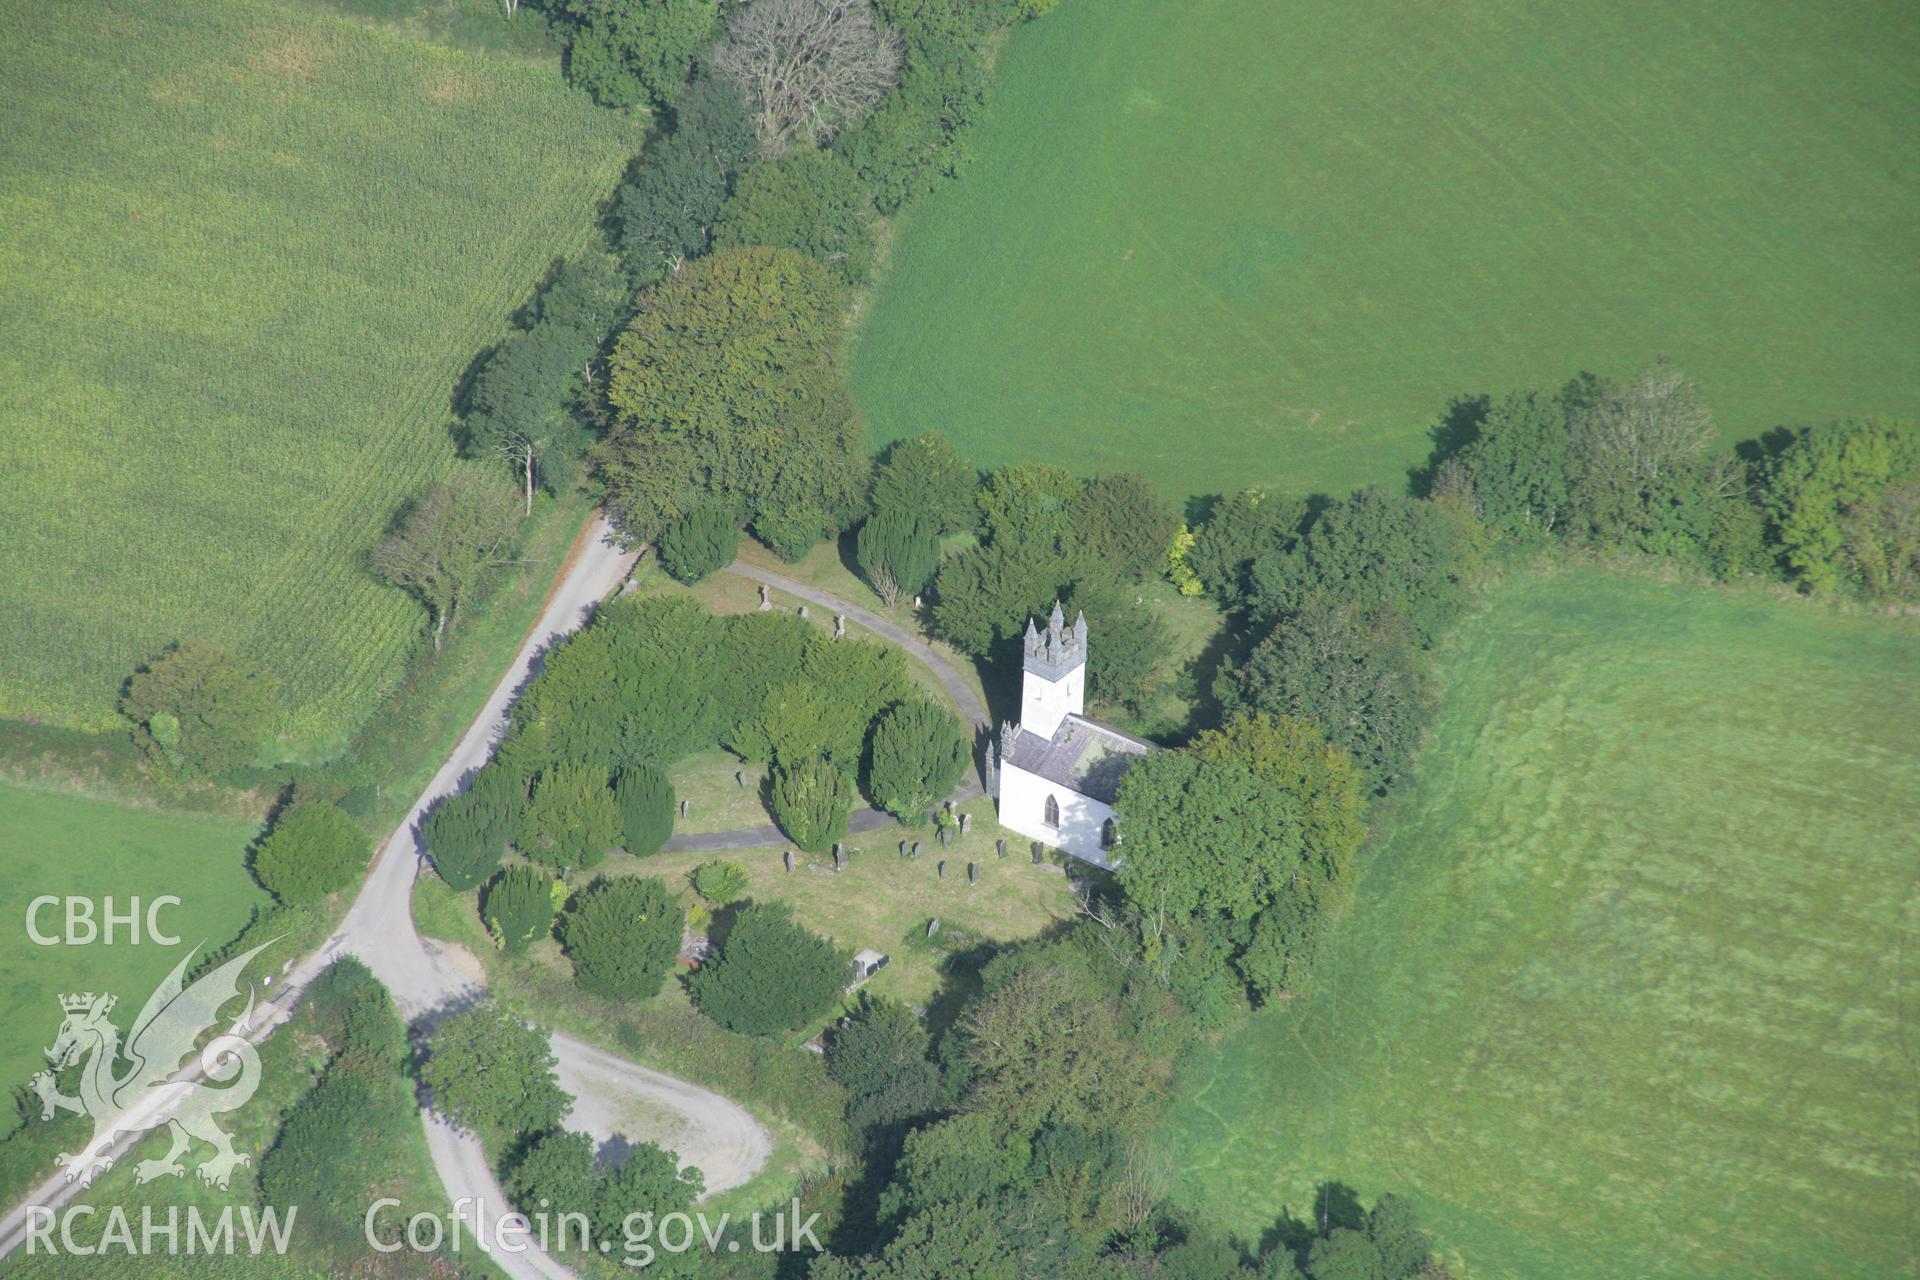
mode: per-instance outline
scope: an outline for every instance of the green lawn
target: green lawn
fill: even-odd
[[[68,793],[31,790],[0,783],[0,969],[0,1024],[9,1029],[0,1046],[0,1087],[10,1090],[44,1065],[40,1049],[52,1043],[62,1017],[56,997],[67,992],[112,991],[135,1010],[187,951],[204,941],[210,949],[227,944],[247,920],[252,905],[268,900],[245,871],[245,852],[259,825],[240,817],[159,812]],[[122,913],[136,895],[143,905],[166,893],[182,899],[180,907],[164,909],[158,922],[182,940],[177,947],[157,945],[143,937],[140,945],[128,945],[122,931],[112,944],[40,946],[31,941],[25,924],[29,903],[43,895],[92,898],[98,920],[109,895]],[[62,908],[44,908],[37,921],[43,935],[63,933]]]
[[[1909,1022],[1920,980],[1920,640],[1912,625],[1837,616],[1805,604],[1579,572],[1515,583],[1453,637],[1442,655],[1446,703],[1419,762],[1416,785],[1387,824],[1310,1001],[1261,1016],[1185,1079],[1169,1125],[1184,1201],[1252,1237],[1287,1209],[1302,1215],[1321,1180],[1411,1195],[1444,1242],[1464,1253],[1475,1277],[1885,1277],[1920,1274],[1913,1205],[1920,1196],[1920,1089]]]
[[[1268,483],[1300,491],[1399,481],[1452,396],[1562,381],[1582,368],[1617,374],[1664,354],[1695,374],[1728,439],[1863,410],[1910,413],[1920,407],[1920,182],[1908,159],[1920,120],[1920,8],[1887,0],[1837,6],[1742,0],[1702,7],[1640,0],[1580,7],[1534,0],[1353,4],[1257,0],[1069,0],[1010,39],[975,168],[901,219],[893,262],[855,353],[856,388],[880,440],[943,427],[977,463],[1046,460],[1086,471],[1137,469],[1178,495]]]
[[[640,135],[566,88],[556,67],[428,45],[320,8],[250,0],[189,0],[165,6],[104,1],[44,8],[13,26],[0,53],[0,77],[17,109],[0,145],[0,457],[11,497],[0,509],[9,569],[0,579],[0,714],[90,728],[111,723],[117,687],[134,665],[176,638],[202,637],[261,658],[285,683],[291,748],[316,752],[335,747],[397,681],[424,625],[421,608],[366,574],[363,559],[402,502],[450,465],[449,398],[468,362],[498,335],[552,259],[578,243]]]

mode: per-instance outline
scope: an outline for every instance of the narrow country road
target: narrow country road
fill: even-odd
[[[484,763],[507,726],[510,705],[553,642],[578,628],[629,573],[639,553],[620,550],[604,517],[596,516],[575,544],[534,628],[472,725],[381,849],[338,933],[291,969],[276,993],[280,998],[256,1011],[254,1025],[239,1029],[257,1043],[287,1018],[295,994],[343,953],[358,956],[388,986],[404,1019],[429,1020],[470,1003],[484,993],[485,973],[471,954],[421,938],[414,927],[409,906],[413,884],[424,864],[415,832],[427,811]],[[568,1120],[602,1143],[628,1135],[620,1126],[635,1114],[679,1116],[680,1122],[649,1136],[702,1170],[708,1194],[740,1185],[762,1169],[772,1149],[772,1138],[743,1107],[717,1094],[556,1034],[552,1041],[559,1079],[578,1096]],[[478,1204],[491,1220],[509,1209],[479,1143],[429,1113],[423,1117],[429,1150],[451,1204]],[[0,1258],[24,1242],[30,1208],[60,1208],[83,1189],[56,1174],[38,1186],[0,1221]],[[490,1261],[512,1280],[562,1280],[573,1273],[546,1254],[530,1246],[523,1253],[490,1252]],[[117,1159],[149,1129],[163,1123],[172,1108],[157,1106],[130,1113],[128,1134],[108,1152]],[[485,1244],[492,1233],[488,1230],[468,1233]]]
[[[412,885],[425,864],[415,833],[428,810],[485,763],[508,724],[509,707],[554,642],[585,624],[596,605],[623,582],[640,554],[620,550],[604,517],[596,517],[549,596],[539,621],[463,738],[387,842],[337,936],[339,951],[358,955],[389,988],[406,1020],[431,1019],[475,1000],[484,989],[484,971],[465,951],[421,938],[409,912]],[[554,1034],[552,1044],[560,1081],[577,1099],[567,1121],[601,1143],[643,1137],[627,1131],[633,1100],[682,1118],[673,1132],[655,1137],[686,1163],[701,1167],[709,1193],[741,1185],[764,1167],[773,1140],[745,1109],[718,1094],[605,1053],[568,1036]],[[477,1140],[428,1117],[429,1148],[451,1201],[471,1200],[506,1211],[506,1203]],[[493,1252],[490,1259],[513,1280],[548,1280],[571,1273],[537,1248],[520,1254]],[[309,959],[316,971],[332,958],[323,954]]]
[[[485,763],[507,726],[510,706],[554,642],[577,629],[631,571],[639,553],[620,550],[604,517],[596,517],[576,541],[535,626],[459,743],[386,841],[341,927],[324,946],[295,965],[244,1033],[257,1043],[287,1019],[298,992],[341,954],[357,955],[387,985],[407,1022],[432,1021],[479,999],[485,992],[485,969],[465,950],[420,937],[409,909],[412,887],[425,865],[416,832],[427,811]],[[774,1146],[768,1132],[740,1104],[699,1086],[641,1066],[557,1032],[551,1037],[560,1085],[576,1098],[567,1123],[602,1142],[655,1141],[701,1171],[709,1195],[746,1183],[764,1167]],[[931,672],[977,732],[991,725],[987,708],[959,671],[922,638],[872,611],[771,571],[738,561],[724,570],[839,614],[898,647]],[[421,1113],[427,1145],[451,1204],[477,1205],[490,1220],[507,1211],[507,1201],[478,1142],[429,1111]],[[0,1220],[0,1258],[24,1242],[29,1208],[63,1206],[82,1189],[57,1175],[44,1182]],[[675,836],[667,849],[697,851],[759,847],[783,841],[778,828],[768,825],[733,831]],[[521,1253],[491,1252],[489,1260],[512,1280],[566,1280],[574,1273],[531,1245]],[[109,1153],[117,1158],[168,1115],[166,1108],[130,1113],[135,1126]],[[894,822],[891,816],[866,808],[852,816],[851,831],[871,831]],[[957,803],[981,794],[981,783],[974,776],[953,794]],[[468,1239],[490,1240],[491,1220],[484,1234],[464,1226]]]

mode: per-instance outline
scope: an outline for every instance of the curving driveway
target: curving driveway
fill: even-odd
[[[535,627],[459,743],[383,846],[340,928],[320,949],[293,966],[246,1034],[257,1043],[287,1018],[296,993],[343,953],[358,956],[388,986],[402,1015],[412,1025],[427,1025],[483,997],[485,969],[464,949],[423,938],[414,927],[410,906],[412,887],[425,862],[416,831],[427,812],[485,763],[507,726],[510,705],[556,641],[585,624],[595,607],[626,579],[640,553],[620,548],[605,517],[597,516],[575,541]],[[560,1083],[576,1100],[567,1122],[601,1142],[656,1141],[702,1171],[708,1196],[743,1184],[765,1167],[773,1139],[744,1107],[712,1091],[626,1060],[557,1032],[551,1038]],[[978,731],[990,725],[987,709],[962,675],[924,640],[884,617],[790,578],[738,562],[725,570],[840,614],[901,648],[930,670]],[[449,1199],[505,1209],[507,1201],[476,1138],[458,1132],[429,1110],[422,1112],[428,1147]],[[63,1205],[81,1190],[56,1174],[0,1219],[0,1258],[23,1242],[28,1208]],[[565,1280],[574,1273],[531,1245],[521,1253],[490,1252],[490,1261],[512,1280]],[[781,842],[783,835],[773,826],[674,837],[666,847],[684,850],[748,848]],[[892,823],[891,816],[869,809],[853,815],[852,830],[871,830]],[[956,802],[980,794],[979,780],[972,778],[953,795]],[[118,1157],[143,1135],[138,1129],[109,1153]],[[168,1110],[155,1110],[151,1124],[162,1124]]]
[[[356,954],[388,986],[403,1017],[411,1024],[429,1023],[483,996],[486,976],[476,959],[464,950],[423,939],[414,928],[410,907],[413,884],[424,863],[416,832],[425,813],[485,762],[507,725],[510,705],[555,641],[578,628],[629,573],[639,553],[620,549],[605,518],[597,515],[576,540],[533,630],[472,724],[394,832],[384,842],[339,931],[291,968],[244,1032],[257,1044],[286,1019],[298,992],[341,954]],[[704,1172],[709,1194],[743,1184],[765,1165],[773,1140],[745,1109],[718,1094],[626,1061],[566,1036],[554,1035],[553,1049],[562,1083],[580,1092],[570,1119],[601,1143],[623,1136],[615,1126],[630,1121],[636,1110],[610,1100],[642,1101],[653,1116],[678,1116],[657,1139]],[[423,1112],[429,1151],[451,1202],[483,1205],[489,1217],[506,1211],[507,1203],[478,1141]],[[25,1242],[27,1210],[44,1205],[58,1210],[83,1189],[56,1174],[38,1186],[0,1221],[0,1258]],[[574,1273],[530,1244],[523,1253],[490,1252],[490,1261],[512,1280],[563,1280]],[[162,1104],[128,1116],[135,1127],[107,1153],[117,1158],[173,1111]],[[198,1075],[197,1064],[181,1077]]]
[[[723,569],[841,615],[896,646],[931,672],[978,735],[990,729],[991,721],[987,709],[970,684],[930,643],[885,617],[826,592],[741,560]],[[666,852],[711,852],[761,848],[786,842],[787,837],[777,826],[768,824],[731,831],[681,834],[670,837],[662,847]],[[881,829],[897,822],[893,815],[864,806],[849,816],[850,835]],[[977,771],[949,796],[958,805],[979,796],[984,790]]]

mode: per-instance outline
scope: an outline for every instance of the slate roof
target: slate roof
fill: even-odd
[[[1152,744],[1080,715],[1070,715],[1064,718],[1051,740],[1022,728],[1009,751],[1003,751],[1001,761],[1111,806],[1119,784],[1133,758],[1151,752]]]

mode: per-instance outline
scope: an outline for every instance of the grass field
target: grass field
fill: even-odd
[[[1888,0],[1836,7],[1744,0],[1703,7],[1641,1],[1577,7],[1532,0],[1365,4],[1255,0],[1067,0],[1010,39],[975,167],[900,221],[894,258],[856,350],[856,389],[880,440],[943,427],[977,463],[1041,460],[1085,470],[1138,469],[1178,496],[1268,483],[1300,491],[1399,481],[1452,396],[1559,382],[1581,369],[1620,374],[1664,353],[1696,375],[1728,438],[1863,410],[1910,413],[1920,407],[1920,179],[1907,159],[1920,117],[1920,9]]]
[[[420,43],[322,9],[251,0],[189,0],[164,7],[108,1],[42,9],[12,25],[0,69],[17,110],[0,151],[0,459],[11,493],[0,514],[10,570],[0,578],[0,612],[8,618],[0,671],[0,714],[92,728],[111,722],[117,687],[134,665],[173,640],[198,636],[259,657],[283,678],[295,750],[333,747],[397,681],[424,621],[418,605],[367,576],[362,562],[401,502],[450,465],[449,398],[465,366],[496,335],[554,257],[578,242],[638,140],[637,130],[567,90],[556,68]]]
[[[239,817],[148,811],[79,795],[31,790],[0,783],[0,976],[0,1025],[9,1029],[0,1042],[0,1088],[11,1090],[44,1065],[40,1049],[52,1043],[62,1015],[56,1000],[61,993],[110,990],[135,1009],[187,950],[203,942],[214,948],[229,942],[248,918],[251,906],[268,900],[245,871],[245,852],[259,825]],[[136,895],[144,904],[165,893],[181,898],[180,907],[164,909],[158,923],[181,939],[178,948],[154,944],[143,937],[140,945],[127,945],[123,928],[113,944],[37,946],[26,928],[28,904],[41,895],[92,898],[98,920],[109,895],[122,913]],[[63,933],[61,907],[43,909],[37,922],[43,935]]]
[[[1578,572],[1515,584],[1453,637],[1442,656],[1447,700],[1398,815],[1390,820],[1308,1004],[1261,1016],[1185,1080],[1170,1121],[1181,1199],[1252,1238],[1284,1210],[1304,1216],[1319,1181],[1408,1194],[1476,1277],[1884,1278],[1920,1274],[1920,1093],[1911,1023],[1920,971],[1920,648],[1913,625],[1833,616],[1806,605]]]

